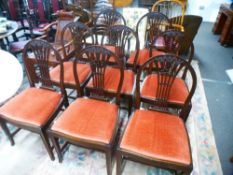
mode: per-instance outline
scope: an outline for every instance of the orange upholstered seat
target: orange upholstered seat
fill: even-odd
[[[176,164],[189,165],[191,164],[190,150],[189,145],[188,137],[186,131],[184,123],[181,118],[168,114],[154,111],[142,110],[136,110],[132,118],[129,122],[122,139],[120,146],[121,149],[132,154],[140,155],[149,159],[155,160],[159,160],[163,162],[168,162]]]
[[[119,69],[111,68],[112,67],[107,67],[105,71],[104,85],[104,89],[108,91],[115,92],[117,91],[118,86],[120,78],[120,73]],[[124,70],[124,78],[121,93],[126,94],[132,94],[133,89],[134,85],[134,73],[130,70]],[[89,87],[93,87],[92,81],[91,79],[87,86]]]
[[[175,78],[175,79],[172,85],[168,102],[182,104],[184,104],[189,94],[189,92],[185,82],[180,78]],[[147,98],[150,99],[155,99],[156,97],[157,88],[158,84],[158,75],[154,74],[151,74],[144,79],[141,92],[141,97]]]
[[[117,105],[105,102],[92,99],[79,98],[71,104],[59,118],[55,122],[51,129],[54,131],[59,133],[68,137],[73,137],[73,139],[82,140],[86,140],[102,144],[106,144],[110,143],[112,137],[116,126],[118,113],[118,109]]]
[[[138,65],[142,65],[143,64],[150,58],[149,53],[149,49],[145,48],[143,50],[142,48],[139,52],[137,62],[136,64]],[[133,64],[134,62],[136,51],[135,51],[133,52],[132,52],[127,62],[129,64]],[[163,55],[164,53],[165,52],[154,50],[152,52],[152,56],[154,56]]]
[[[65,62],[63,63],[64,69],[64,83],[67,84],[75,85],[75,81],[73,67],[73,62],[69,61],[70,62]],[[79,79],[80,84],[84,83],[91,71],[90,70],[90,66],[87,64],[77,64],[78,77]],[[59,82],[60,80],[60,67],[59,65],[57,66],[51,70],[50,75],[52,80],[56,82]]]
[[[51,115],[56,109],[58,105],[61,100],[62,95],[58,93],[53,91],[43,89],[35,88],[28,88],[13,98],[5,104],[0,109],[0,115],[4,118],[10,121],[24,123],[35,126],[40,126],[46,123]]]

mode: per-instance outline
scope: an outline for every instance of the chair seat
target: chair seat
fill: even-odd
[[[110,67],[107,67],[105,71],[104,84],[104,89],[110,92],[117,92],[118,85],[120,80],[120,73],[119,69],[114,68]],[[134,77],[134,73],[130,70],[124,70],[124,76],[123,83],[121,91],[122,94],[127,94],[131,95],[133,92],[135,79]],[[87,87],[93,87],[93,84],[92,79],[91,79],[88,84]]]
[[[120,49],[119,47],[110,45],[103,45],[103,47],[111,51],[117,55],[119,57],[120,57],[119,50],[120,52],[119,48]],[[113,57],[110,57],[109,61],[110,63],[114,63],[115,61]]]
[[[150,58],[149,53],[149,49],[145,48],[139,51],[139,53],[137,63],[137,65],[141,65],[143,64]],[[128,60],[127,59],[127,63],[132,65],[133,63],[134,65],[134,61],[136,52],[137,51],[132,52]],[[154,50],[152,52],[152,56],[154,56],[163,55],[164,53],[165,52]]]
[[[76,140],[80,140],[90,142],[94,142],[98,144],[109,144],[112,138],[115,131],[115,127],[117,122],[118,110],[117,105],[97,100],[91,99],[79,98],[70,105],[64,112],[54,123],[51,129],[52,130],[70,138],[71,137]]]
[[[131,154],[139,155],[150,159],[163,162],[167,162],[176,164],[189,165],[191,164],[191,158],[188,137],[183,121],[179,118],[170,114],[162,113],[154,111],[142,110],[136,110],[128,124],[120,144],[120,148],[125,151]]]
[[[61,100],[62,95],[58,93],[53,91],[43,89],[35,88],[29,88],[14,97],[6,103],[0,108],[0,115],[4,118],[13,121],[22,123],[35,126],[41,126],[47,122],[49,118],[53,113]]]
[[[30,40],[26,40],[24,41],[20,41],[14,42],[9,45],[9,50],[14,53],[20,52],[23,51],[23,50],[25,46]]]
[[[73,62],[69,61],[63,63],[64,69],[64,83],[67,84],[72,85],[76,85],[74,76],[73,67]],[[90,70],[90,66],[86,64],[77,64],[77,71],[80,85],[82,85],[87,79],[91,71]],[[52,81],[56,82],[60,82],[60,65],[59,65],[52,69],[50,73],[51,79]]]
[[[179,78],[175,78],[175,79],[171,88],[170,94],[168,100],[168,102],[172,103],[181,104],[181,105],[184,104],[189,94],[188,88],[187,88],[186,84],[183,79]],[[156,91],[158,83],[158,76],[155,74],[151,74],[144,79],[141,91],[141,97],[151,99],[155,99],[156,97]]]

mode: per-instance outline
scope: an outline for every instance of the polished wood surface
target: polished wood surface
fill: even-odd
[[[233,10],[230,6],[230,4],[222,4],[220,7],[218,15],[215,23],[213,29],[213,33],[216,34],[221,34],[220,37],[219,41],[221,44],[222,45],[233,43],[233,38],[231,33],[233,25]]]

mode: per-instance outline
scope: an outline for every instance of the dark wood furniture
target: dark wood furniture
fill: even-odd
[[[108,31],[110,26],[117,25],[126,25],[126,22],[124,18],[121,13],[120,13],[114,9],[106,9],[102,11],[96,16],[96,17],[94,21],[93,32],[95,35],[95,42],[96,44],[100,44],[101,42],[102,36],[107,34],[107,30]]]
[[[64,84],[65,88],[73,89],[77,88],[74,75],[74,71],[73,62],[75,58],[77,58],[81,50],[89,45],[94,43],[94,38],[92,33],[90,29],[84,24],[77,21],[75,22],[71,22],[66,25],[63,29],[61,35],[61,42],[62,50],[64,57],[64,58],[68,58],[70,54],[71,50],[75,52],[73,56],[75,56],[69,61],[63,60],[64,74]],[[76,66],[77,71],[77,75],[79,79],[80,89],[81,90],[77,91],[82,93],[77,95],[79,96],[83,96],[84,94],[84,87],[86,84],[91,72],[89,65],[82,62],[83,63],[77,63]],[[58,83],[60,79],[59,74],[60,70],[60,66],[58,65],[53,69],[51,70],[50,75],[52,80]],[[67,39],[67,35],[71,36],[72,40],[68,41]],[[88,42],[87,44],[87,40],[89,40]]]
[[[178,114],[185,122],[189,115],[190,111],[192,107],[191,99],[194,93],[194,90],[196,86],[196,78],[188,68],[191,64],[189,62],[181,63],[184,62],[173,63],[174,65],[168,61],[165,60],[174,59],[175,55],[171,56],[166,54],[158,56],[160,59],[164,59],[164,61],[158,61],[158,63],[151,63],[149,67],[147,67],[149,73],[145,73],[146,77],[142,80],[143,82],[140,90],[140,100],[145,103],[151,104],[152,105],[156,105],[155,101],[159,101],[164,98],[166,98],[165,102],[167,107],[174,110],[173,112]],[[163,77],[163,74],[168,75],[166,74],[171,74],[175,78],[170,80]],[[191,75],[190,78],[189,84],[186,84],[185,77],[187,74]],[[164,86],[170,83],[173,85],[167,89],[163,89],[163,86],[161,87],[162,84]],[[174,70],[170,68],[172,66],[177,66],[178,68]],[[173,72],[165,73],[169,70]],[[179,70],[182,66],[183,70]],[[163,63],[165,65],[159,65]],[[178,64],[182,64],[179,67]],[[158,79],[162,77],[162,80]],[[158,83],[161,81],[161,85]],[[189,66],[185,65],[189,64]]]
[[[219,41],[221,44],[222,45],[233,44],[232,30],[233,28],[233,10],[230,6],[230,4],[222,4],[220,7],[218,15],[215,23],[213,29],[213,33],[216,34],[221,34],[220,37]]]
[[[27,74],[30,74],[32,68],[37,70],[37,75],[39,82],[38,84],[33,84],[32,87],[26,89],[3,105],[0,109],[0,124],[11,143],[11,145],[15,145],[14,144],[13,136],[22,128],[39,134],[49,155],[52,161],[54,159],[54,155],[46,133],[45,131],[51,122],[56,116],[64,105],[68,106],[64,89],[63,84],[63,74],[62,72],[63,68],[61,68],[60,77],[60,82],[58,86],[54,87],[54,83],[50,80],[48,58],[49,60],[49,53],[52,52],[55,54],[56,58],[62,67],[61,57],[55,49],[48,43],[44,41],[40,40],[33,40],[25,46],[23,54],[23,58],[26,68]],[[29,67],[27,62],[28,56],[27,54],[29,51],[34,53],[36,61],[34,65]],[[11,133],[6,123],[10,123],[20,128]]]
[[[136,28],[136,32],[138,37],[140,36],[139,32],[141,27],[146,23],[145,31],[145,35],[143,39],[145,41],[140,41],[140,43],[145,43],[144,48],[139,50],[139,52],[137,57],[134,56],[136,55],[138,51],[136,51],[132,52],[127,61],[127,65],[133,67],[134,70],[138,69],[138,68],[152,56],[160,55],[161,54],[165,54],[161,51],[159,51],[154,47],[161,34],[161,33],[165,31],[171,27],[171,24],[169,20],[164,14],[156,12],[149,12],[141,17],[137,23]]]
[[[77,87],[77,91],[79,91],[80,87],[79,81],[77,75],[76,63],[81,60],[87,62],[90,66],[92,74],[92,80],[93,87],[89,89],[91,96],[95,99],[87,98],[79,98],[75,100],[53,124],[48,131],[48,135],[49,134],[58,155],[59,161],[60,163],[62,160],[62,152],[64,149],[60,147],[59,143],[59,139],[65,139],[68,143],[104,152],[106,156],[107,175],[112,175],[112,161],[113,147],[115,143],[115,139],[118,129],[119,120],[118,115],[118,106],[120,102],[120,92],[122,87],[123,81],[123,67],[120,61],[116,55],[110,51],[102,47],[98,46],[90,46],[85,48],[80,52],[79,57],[75,59],[74,66],[74,71],[75,79]],[[117,87],[117,93],[114,93],[116,100],[116,104],[105,101],[107,97],[107,92],[103,89],[105,89],[105,85],[104,81],[106,76],[105,70],[107,69],[107,64],[110,58],[114,59],[116,63],[115,69],[119,72],[120,76]]]
[[[122,99],[123,99],[128,102],[128,107],[127,105],[128,112],[128,116],[130,116],[133,103],[133,98],[135,87],[135,75],[134,71],[125,69],[127,68],[126,66],[127,60],[130,54],[130,50],[137,51],[135,55],[136,58],[138,55],[139,47],[139,43],[138,38],[136,32],[130,28],[124,25],[113,25],[108,28],[108,30],[104,36],[103,36],[101,45],[115,53],[119,58],[121,62],[124,67],[124,79],[121,92],[120,92]],[[114,68],[110,67],[106,69],[107,76],[105,90],[115,92],[116,94],[117,90],[117,83],[119,80],[119,75]],[[114,60],[110,59],[110,61],[109,65],[115,65]]]
[[[121,175],[126,160],[129,160],[169,170],[175,174],[181,173],[182,174],[190,174],[192,170],[192,158],[189,140],[184,121],[182,119],[182,113],[186,111],[187,105],[183,106],[179,115],[175,115],[169,112],[169,106],[168,104],[170,91],[175,83],[177,75],[183,68],[187,68],[195,82],[191,88],[190,93],[193,94],[196,87],[196,75],[194,70],[188,63],[178,56],[172,55],[164,55],[162,56],[152,57],[141,66],[137,75],[136,86],[136,110],[132,115],[120,140],[117,150],[117,175]],[[151,84],[158,83],[152,90],[154,93],[153,103],[146,104],[142,105],[147,109],[139,109],[141,102],[144,102],[141,91],[141,77],[143,71],[144,73],[151,64],[156,65],[157,71],[153,74],[149,74],[148,78],[152,76],[157,76],[157,82],[150,82]],[[182,90],[177,89],[177,94],[183,94]],[[191,97],[186,100],[190,101]]]

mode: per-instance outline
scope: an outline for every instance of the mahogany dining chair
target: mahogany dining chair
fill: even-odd
[[[54,155],[46,133],[46,129],[62,108],[64,106],[68,106],[66,95],[64,88],[63,81],[63,68],[60,55],[48,42],[41,40],[31,40],[25,47],[23,54],[23,58],[26,69],[27,74],[31,74],[29,73],[35,70],[37,78],[37,83],[33,83],[30,87],[24,90],[20,93],[5,103],[0,109],[0,123],[4,131],[11,143],[11,145],[15,145],[14,144],[13,136],[22,128],[30,131],[39,134],[48,153],[51,159],[54,160]],[[60,76],[60,80],[55,87],[55,83],[51,81],[49,74],[50,67],[48,63],[50,52],[53,52],[57,60],[61,67]],[[30,52],[34,53],[35,57],[35,61],[33,66],[28,66],[28,53]],[[11,132],[8,127],[7,123],[10,123],[20,128],[15,131]],[[30,75],[28,78],[30,79]]]
[[[123,82],[123,67],[118,57],[110,51],[100,46],[89,46],[80,51],[79,57],[75,59],[74,66],[74,72],[77,89],[78,92],[80,88],[79,80],[77,74],[76,64],[81,60],[87,62],[91,69],[91,81],[93,85],[89,90],[91,94],[90,98],[86,98],[84,97],[76,99],[61,115],[52,125],[48,131],[50,137],[58,155],[59,162],[62,162],[63,156],[62,156],[64,148],[61,148],[59,142],[60,138],[68,142],[67,143],[99,151],[104,152],[106,156],[107,174],[112,175],[112,160],[113,148],[115,144],[115,139],[117,134],[119,122],[119,113],[120,93]],[[120,74],[117,84],[117,93],[114,93],[115,103],[107,101],[110,92],[105,91],[106,70],[108,66],[108,62],[111,57],[116,61],[115,69]]]
[[[136,82],[136,109],[132,115],[123,133],[118,145],[116,158],[117,160],[117,175],[121,174],[123,170],[123,166],[126,160],[129,160],[155,167],[169,170],[173,173],[177,174],[181,173],[186,174],[190,174],[192,170],[192,158],[189,140],[183,117],[183,114],[187,112],[187,108],[196,87],[196,75],[194,69],[184,60],[178,56],[169,54],[170,55],[164,55],[152,57],[141,66],[138,72]],[[186,66],[194,82],[186,99],[185,100],[185,104],[181,108],[178,115],[169,110],[170,97],[174,95],[174,92],[172,95],[172,90],[177,82],[177,75]],[[146,78],[153,87],[149,90],[154,93],[150,100],[145,100],[145,96],[143,96],[144,90],[141,84],[142,72],[145,72],[151,64],[158,66],[155,73],[150,73]],[[183,89],[176,89],[175,94],[178,96],[183,96]]]

